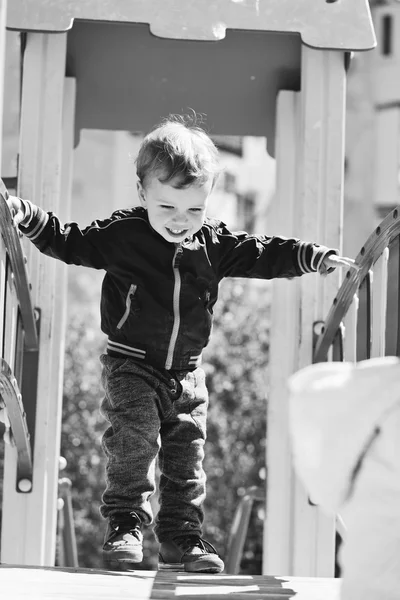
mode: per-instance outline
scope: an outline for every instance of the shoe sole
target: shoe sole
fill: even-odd
[[[143,559],[143,553],[132,557],[132,554],[126,553],[120,553],[119,556],[114,553],[107,553],[103,552],[103,563],[104,567],[108,570],[126,570],[134,568],[134,566],[140,564]]]
[[[135,563],[127,561],[107,560],[103,560],[103,566],[105,570],[110,571],[119,571],[121,572],[137,570],[137,565],[140,563]]]
[[[202,565],[194,563],[158,563],[158,571],[180,572],[201,573],[220,573],[223,571],[223,567],[220,567],[216,565]]]

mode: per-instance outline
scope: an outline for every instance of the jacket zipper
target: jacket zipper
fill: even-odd
[[[136,291],[138,285],[132,284],[131,285],[128,292],[128,293],[126,297],[126,308],[124,313],[122,317],[117,325],[117,329],[121,329],[128,317],[130,313],[131,305],[131,300]]]
[[[170,370],[172,366],[174,352],[180,325],[180,316],[179,303],[181,287],[181,278],[179,270],[179,265],[180,257],[183,252],[181,245],[177,245],[174,254],[172,264],[174,276],[173,308],[174,320],[172,332],[168,349],[165,367],[166,370]]]

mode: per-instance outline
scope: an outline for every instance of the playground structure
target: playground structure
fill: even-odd
[[[202,0],[154,2],[114,0],[111,8],[94,0],[72,2],[15,0],[3,3],[0,35],[5,46],[5,26],[21,33],[22,93],[20,107],[19,157],[16,190],[21,197],[29,198],[68,221],[73,153],[81,129],[146,130],[163,115],[191,106],[207,115],[212,132],[219,135],[264,135],[277,161],[277,194],[271,231],[315,240],[337,249],[342,247],[346,73],[352,52],[371,50],[376,44],[367,0],[278,0],[243,2],[220,0],[204,11]],[[287,376],[315,360],[353,360],[399,352],[399,214],[393,210],[357,256],[362,270],[348,273],[341,288],[340,273],[328,277],[275,283],[272,311],[268,452],[268,495],[264,550],[264,575],[306,577],[334,577],[336,523],[310,504],[292,469],[285,411]],[[66,267],[33,251],[17,234],[2,201],[0,205],[1,226],[0,279],[3,354],[0,381],[15,447],[6,446],[2,515],[1,561],[6,564],[48,566],[54,565],[66,286]]]

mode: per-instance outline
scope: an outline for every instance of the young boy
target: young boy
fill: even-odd
[[[102,439],[107,461],[107,488],[103,496],[102,515],[109,521],[103,551],[106,564],[139,563],[142,559],[142,524],[149,525],[153,518],[149,499],[155,490],[154,473],[157,456],[160,469],[160,507],[154,531],[160,544],[159,569],[194,572],[221,572],[225,565],[211,544],[201,538],[206,479],[202,466],[204,451],[208,397],[203,371],[200,367],[203,348],[207,345],[211,331],[213,307],[217,299],[219,282],[225,277],[271,278],[299,276],[309,272],[329,272],[338,266],[351,266],[352,260],[337,256],[336,250],[294,239],[233,233],[221,221],[206,217],[207,204],[219,172],[218,151],[206,133],[183,118],[170,117],[144,138],[137,159],[138,191],[141,207],[116,211],[109,219],[94,222],[82,231],[75,222],[63,225],[52,212],[47,213],[28,201],[10,196],[9,206],[20,229],[43,253],[66,262],[105,270],[101,299],[101,328],[108,337],[107,350],[101,357],[105,395],[101,408],[110,424]]]

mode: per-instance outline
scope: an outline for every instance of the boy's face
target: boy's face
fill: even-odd
[[[169,242],[178,243],[193,235],[203,226],[208,198],[212,188],[212,179],[201,185],[192,185],[182,189],[174,187],[174,180],[166,183],[160,182],[156,175],[147,176],[145,186],[138,182],[137,186],[141,204],[147,211],[151,226],[165,239]]]

